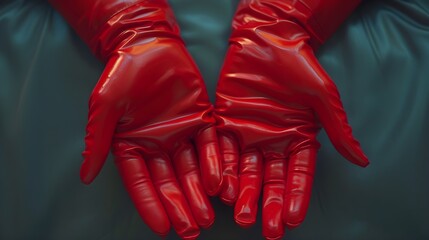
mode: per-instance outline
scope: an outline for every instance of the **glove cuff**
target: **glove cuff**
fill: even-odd
[[[301,26],[310,36],[309,43],[313,48],[316,48],[325,42],[338,28],[359,4],[362,0],[242,0],[239,5],[233,23],[234,30],[245,22],[253,21],[257,26],[257,22],[264,24],[275,24],[282,21],[291,21]],[[288,31],[287,28],[282,31]]]
[[[61,14],[81,38],[90,48],[95,55],[103,61],[107,61],[112,53],[119,50],[156,37],[163,37],[176,38],[180,41],[180,31],[175,19],[174,15],[166,0],[127,0],[123,1],[115,0],[77,0],[73,1],[55,0],[50,0],[50,2]]]

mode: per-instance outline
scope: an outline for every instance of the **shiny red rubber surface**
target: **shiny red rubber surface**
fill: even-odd
[[[214,212],[206,195],[216,195],[220,189],[222,178],[217,136],[214,126],[213,107],[210,103],[200,73],[187,51],[179,35],[179,30],[172,12],[165,0],[128,1],[100,0],[62,1],[50,1],[61,13],[96,55],[106,62],[105,69],[91,95],[83,164],[81,168],[81,180],[86,183],[91,183],[100,171],[111,148],[114,155],[116,163],[126,188],[142,218],[153,231],[161,235],[167,235],[171,224],[182,239],[195,239],[199,234],[199,227],[208,227],[214,222]]]
[[[313,20],[319,16],[325,16],[328,11],[341,9],[344,11],[339,18],[327,19],[323,22],[316,22],[328,29],[324,34],[328,34],[340,24],[356,5],[359,1],[350,1],[348,5],[341,1],[316,1],[312,0],[292,1],[257,0],[242,0],[234,18],[232,35],[217,90],[216,111],[221,151],[228,161],[230,168],[224,180],[224,190],[221,194],[222,199],[229,204],[235,203],[235,220],[239,225],[246,227],[255,224],[259,197],[262,191],[262,204],[263,234],[268,239],[280,239],[284,233],[284,226],[296,227],[304,220],[309,203],[317,153],[319,146],[316,136],[321,128],[325,129],[331,141],[339,152],[351,162],[360,166],[366,166],[369,161],[352,135],[336,86],[318,62],[314,54],[314,48],[327,36],[315,35]]]

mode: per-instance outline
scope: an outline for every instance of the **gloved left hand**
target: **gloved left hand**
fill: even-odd
[[[72,1],[50,0],[52,4],[66,19],[97,56],[108,63],[91,95],[84,159],[81,170],[81,180],[86,183],[91,183],[101,169],[111,147],[115,157],[115,161],[125,185],[142,218],[151,229],[162,236],[167,234],[171,223],[179,236],[185,239],[192,239],[198,236],[200,227],[208,227],[214,222],[214,213],[204,189],[212,196],[219,191],[222,179],[221,168],[219,160],[216,133],[213,127],[212,107],[209,101],[202,78],[179,36],[179,30],[170,8],[165,0],[82,0]]]

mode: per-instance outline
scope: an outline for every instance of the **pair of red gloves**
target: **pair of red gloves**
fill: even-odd
[[[215,217],[208,196],[218,195],[226,204],[235,205],[234,218],[241,227],[255,224],[259,197],[262,189],[262,209],[263,236],[270,240],[283,237],[285,226],[294,227],[303,222],[309,202],[317,152],[319,147],[316,136],[320,129],[324,128],[337,150],[350,161],[364,167],[369,163],[353,136],[335,85],[319,64],[312,52],[327,39],[360,2],[355,0],[242,0],[234,17],[232,36],[218,84],[215,107],[210,104],[201,75],[186,49],[173,14],[166,0],[77,0],[73,1],[49,0],[66,19],[97,56],[106,62],[106,67],[91,96],[84,159],[81,171],[81,180],[86,183],[92,182],[101,169],[110,149],[125,185],[142,219],[152,230],[161,235],[167,235],[171,225],[182,239],[195,239],[202,228],[210,227]]]

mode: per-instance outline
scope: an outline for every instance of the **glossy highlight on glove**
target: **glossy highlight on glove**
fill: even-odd
[[[240,166],[235,174],[239,183],[229,182],[237,189],[228,189],[230,193],[235,193],[239,196],[229,195],[227,199],[236,199],[234,215],[236,222],[245,228],[256,222],[257,202],[262,190],[262,216],[263,234],[266,239],[280,239],[284,234],[284,227],[294,228],[304,220],[309,203],[317,153],[320,146],[316,137],[321,128],[325,129],[332,143],[345,158],[360,166],[366,166],[369,161],[352,135],[336,86],[314,56],[314,50],[328,38],[357,5],[360,1],[320,0],[281,1],[269,0],[241,0],[233,21],[229,47],[218,84],[215,107],[220,142],[227,141],[229,161]],[[343,11],[336,15],[334,11]]]
[[[218,193],[222,184],[222,176],[217,134],[214,127],[213,108],[209,101],[201,75],[183,43],[173,13],[165,0],[86,0],[68,1],[50,0],[52,4],[65,18],[98,57],[107,64],[91,95],[83,164],[81,168],[81,180],[86,183],[91,183],[100,171],[111,148],[116,164],[125,186],[141,217],[152,230],[162,236],[167,234],[171,225],[182,239],[194,239],[198,237],[200,227],[207,228],[214,223],[214,213],[206,193],[213,195]]]

